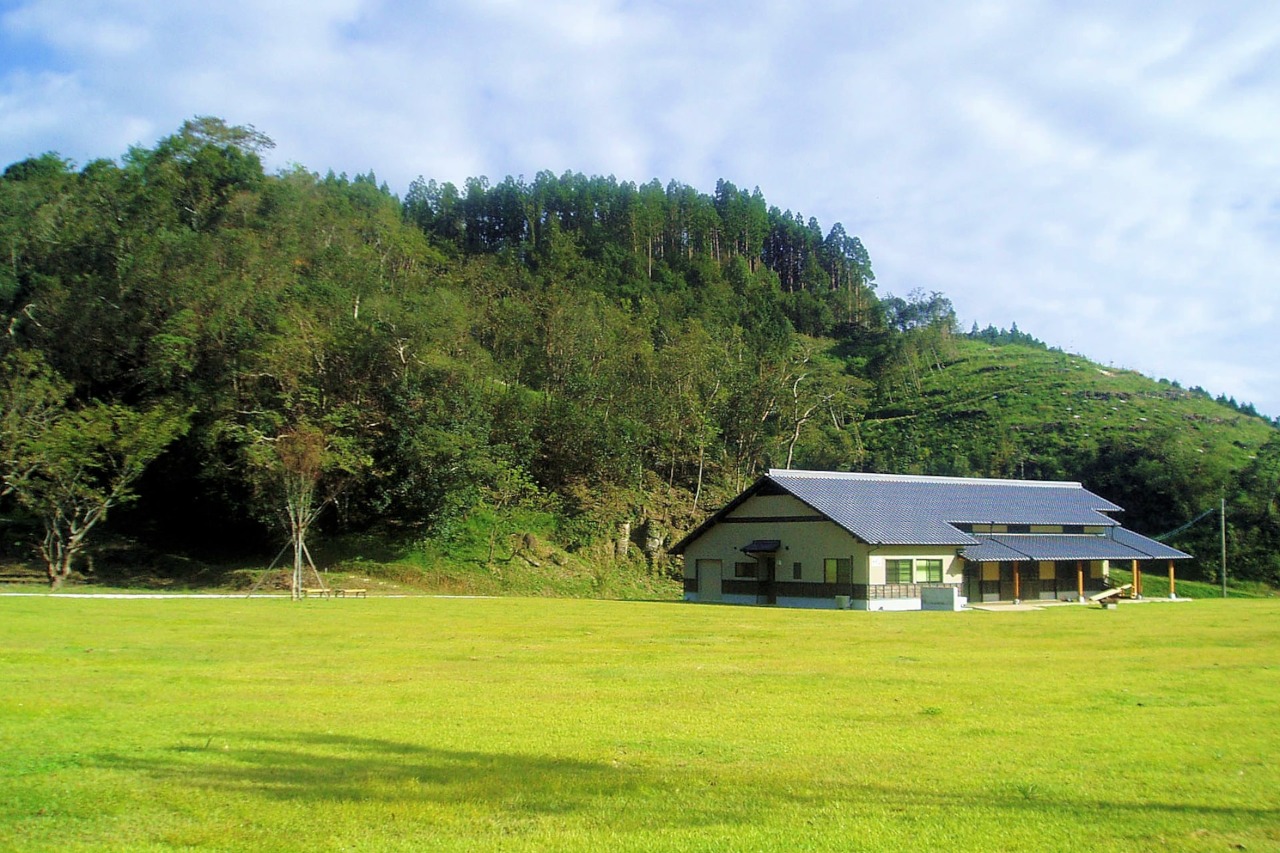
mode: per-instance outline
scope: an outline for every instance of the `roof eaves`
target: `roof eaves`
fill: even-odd
[[[934,475],[909,475],[851,472],[835,472],[789,469],[770,469],[769,474],[801,478],[894,482],[905,483],[928,483],[1015,486],[1029,488],[1074,488],[1083,490],[1083,483],[1075,481],[1022,480],[991,478],[940,476]]]
[[[669,549],[668,553],[680,555],[687,546],[702,535],[705,531],[718,522],[747,499],[756,493],[768,478],[762,475],[754,483],[724,506],[708,517]]]
[[[786,491],[789,495],[802,503],[814,512],[830,520],[857,538],[857,534],[816,507],[769,475],[776,472],[771,469],[770,474],[762,475],[750,486],[715,513],[710,516],[669,549],[668,553],[679,555],[709,528],[720,521],[748,499],[758,493],[766,482],[771,482]]]

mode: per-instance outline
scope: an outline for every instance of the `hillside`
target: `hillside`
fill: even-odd
[[[419,567],[458,588],[502,588],[500,566],[524,535],[535,537],[539,578],[526,584],[564,593],[585,585],[557,582],[556,575],[617,566],[620,579],[594,578],[585,588],[636,588],[670,569],[663,549],[710,510],[772,466],[1077,479],[1129,508],[1128,524],[1151,534],[1174,528],[1227,497],[1235,576],[1280,583],[1280,445],[1272,424],[1202,395],[1029,345],[1029,335],[998,346],[957,334],[954,308],[942,293],[880,294],[867,249],[838,223],[827,228],[723,180],[709,194],[677,182],[640,184],[570,173],[454,185],[417,180],[402,199],[369,175],[265,174],[258,154],[271,140],[251,129],[200,117],[150,148],[77,167],[52,154],[10,165],[0,181],[0,307],[8,332],[0,344],[0,426],[9,558],[35,555],[53,571],[105,572],[146,559],[160,572],[187,573],[211,561],[265,564],[287,530],[308,532],[351,559]],[[1201,547],[1195,527],[1177,545]]]
[[[866,440],[882,466],[954,474],[979,471],[1031,478],[1059,478],[1084,470],[1082,463],[1125,450],[1157,453],[1171,464],[1193,470],[1220,485],[1247,466],[1278,432],[1266,419],[1241,413],[1203,395],[1129,371],[1101,366],[1081,356],[1017,345],[993,346],[956,337],[946,359],[921,373],[918,393],[885,394],[866,418]],[[930,438],[922,446],[918,440],[922,432]]]
[[[1228,498],[1235,556],[1271,523],[1273,510],[1259,511],[1258,502],[1274,507],[1274,470],[1278,433],[1271,422],[1171,383],[1088,361],[1081,356],[1021,345],[994,346],[957,336],[947,343],[946,355],[919,372],[919,383],[885,390],[861,428],[875,470],[939,474],[1081,480],[1092,490],[1126,507],[1125,524],[1153,536],[1170,531]],[[1211,578],[1218,562],[1216,515],[1171,541],[1177,546],[1206,555],[1198,570]],[[1254,552],[1248,559],[1266,561],[1266,555]]]

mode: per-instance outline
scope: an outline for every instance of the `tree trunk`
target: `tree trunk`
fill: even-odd
[[[312,517],[312,509],[314,494],[314,482],[302,476],[291,484],[293,488],[286,498],[286,508],[290,530],[290,537],[293,548],[293,570],[291,580],[291,598],[297,600],[303,596],[304,564],[306,557],[305,540]]]
[[[46,557],[46,569],[50,584],[51,592],[60,589],[71,571],[71,561],[63,555],[59,555],[51,560]]]
[[[51,590],[59,589],[70,575],[77,557],[83,549],[85,538],[96,518],[83,523],[77,523],[74,519],[69,521],[61,515],[45,521],[45,536],[38,550],[45,562]]]
[[[789,442],[785,468],[789,471],[792,467],[795,447],[800,437],[802,428],[805,422],[804,420],[797,420],[794,425],[793,433]]]
[[[698,470],[697,481],[693,505],[694,510],[697,510],[702,489],[704,468],[705,448],[705,444],[700,442],[699,447]]]

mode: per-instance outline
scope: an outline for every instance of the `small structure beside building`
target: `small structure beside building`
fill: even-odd
[[[691,601],[873,610],[958,609],[969,602],[1053,600],[1083,601],[1106,586],[1109,567],[1118,563],[1134,570],[1134,594],[1141,595],[1141,564],[1157,561],[1167,570],[1174,591],[1174,562],[1191,556],[1124,528],[1108,515],[1122,508],[1086,490],[1080,483],[778,470],[774,468],[673,546],[671,553],[683,555],[685,599]]]

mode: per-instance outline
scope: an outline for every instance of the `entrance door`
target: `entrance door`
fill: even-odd
[[[978,603],[982,602],[981,579],[982,573],[981,564],[965,560],[963,574],[963,583],[964,593],[969,603]]]
[[[705,602],[712,601],[717,602],[722,600],[721,580],[722,576],[722,561],[717,559],[699,559],[696,563],[699,602]]]
[[[776,604],[776,557],[772,555],[760,554],[757,558],[759,577],[758,575],[760,593],[759,599],[762,604]]]

